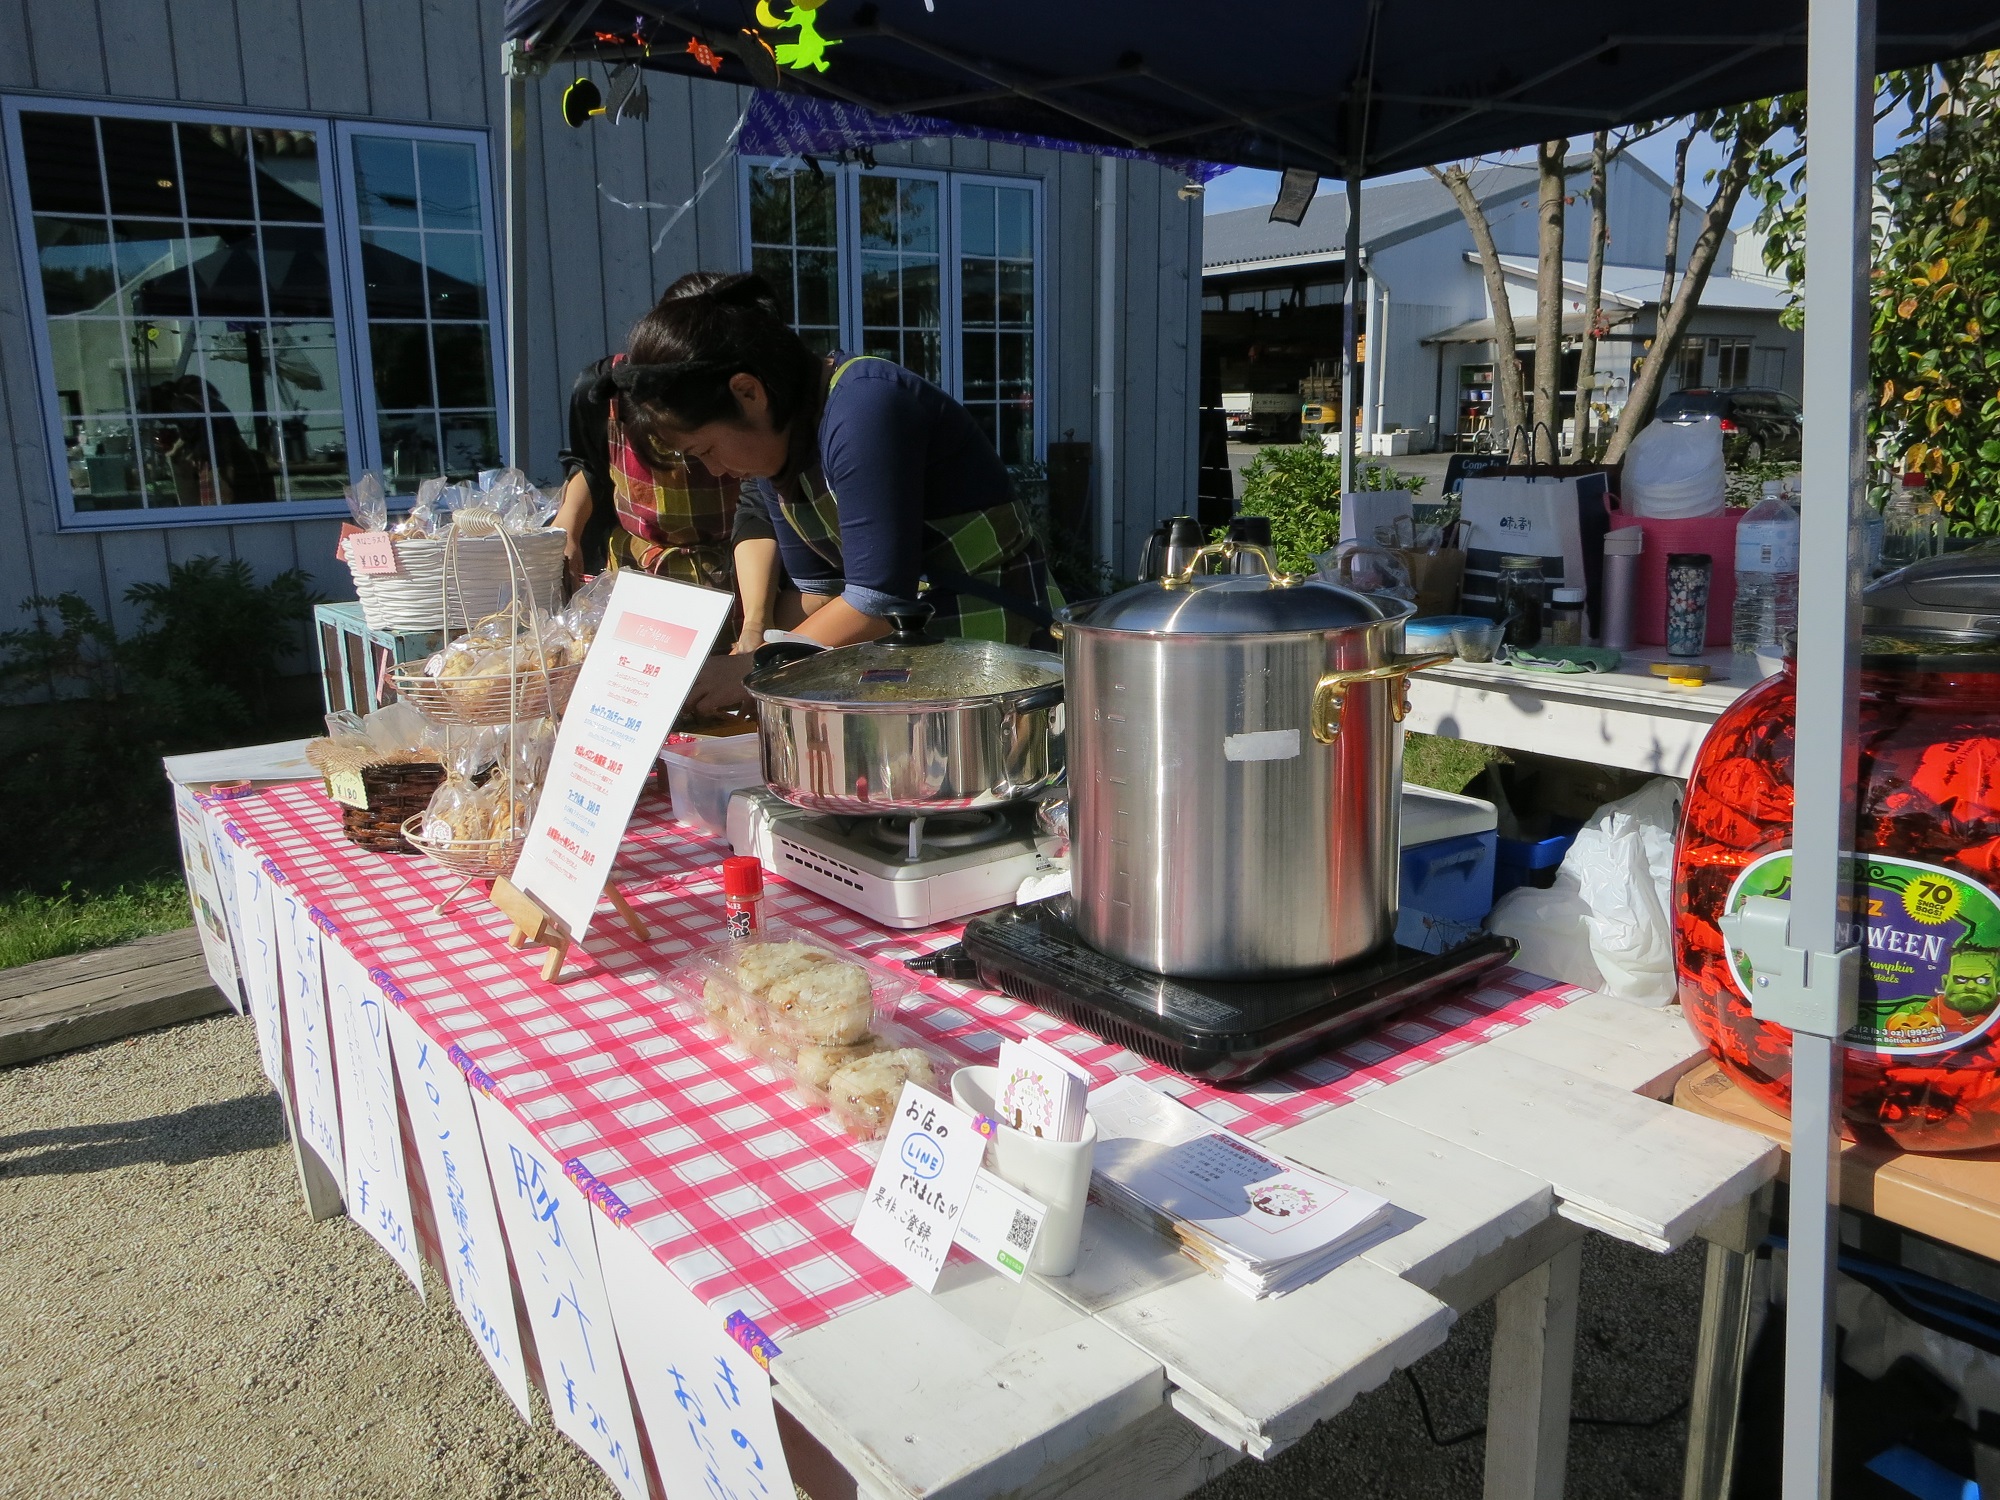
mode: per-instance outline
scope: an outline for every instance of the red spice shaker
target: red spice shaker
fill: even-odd
[[[754,939],[761,929],[761,911],[763,895],[763,868],[756,856],[730,856],[722,862],[725,907],[729,937],[733,940]]]

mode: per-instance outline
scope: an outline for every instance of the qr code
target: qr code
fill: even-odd
[[[1033,1240],[1037,1224],[1032,1215],[1016,1210],[1013,1215],[1012,1222],[1007,1233],[1008,1243],[1024,1253],[1028,1250]]]

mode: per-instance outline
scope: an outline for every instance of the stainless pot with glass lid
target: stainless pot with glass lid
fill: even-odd
[[[930,610],[892,616],[896,629],[885,638],[761,666],[745,681],[759,714],[765,782],[784,801],[814,811],[855,816],[979,809],[1029,798],[1060,781],[1064,772],[1063,661],[1049,653],[987,641],[938,638],[922,629]]]
[[[1227,541],[1201,549],[1174,574],[1115,595],[1063,630],[1064,658],[1070,695],[1069,784],[1074,925],[1092,949],[1156,973],[1187,978],[1272,978],[1331,970],[1388,942],[1396,919],[1402,729],[1409,673],[1452,658],[1401,654],[1402,627],[1413,605],[1280,574],[1262,548]],[[1261,558],[1264,572],[1203,574],[1207,558]]]

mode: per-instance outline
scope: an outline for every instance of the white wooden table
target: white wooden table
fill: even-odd
[[[1651,674],[1650,663],[1667,660],[1664,647],[1640,647],[1626,653],[1617,673],[1566,675],[1460,661],[1418,672],[1410,680],[1410,712],[1404,726],[1415,731],[1685,778],[1707,729],[1730,703],[1754,682],[1733,666],[1729,648],[1713,649],[1700,658],[1717,676],[1698,688],[1681,687]]]
[[[1077,1273],[1015,1287],[983,1271],[954,1267],[933,1297],[910,1290],[792,1339],[773,1366],[780,1403],[866,1497],[1170,1497],[1186,1494],[1244,1455],[1266,1459],[1442,1343],[1460,1312],[1497,1297],[1484,1493],[1492,1500],[1560,1497],[1566,1457],[1581,1238],[1589,1228],[1662,1252],[1726,1218],[1778,1170],[1779,1150],[1757,1134],[1671,1108],[1673,1082],[1705,1056],[1678,1015],[1595,995],[1264,1142],[1267,1146],[1389,1197],[1398,1214],[1378,1241],[1318,1282],[1286,1297],[1254,1302],[1200,1272],[1159,1238],[1093,1208]]]

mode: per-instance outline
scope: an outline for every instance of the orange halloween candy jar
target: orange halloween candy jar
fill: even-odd
[[[1852,915],[1842,940],[1864,946],[1858,1023],[1845,1040],[1844,1112],[1859,1134],[1877,1130],[1905,1149],[1946,1153],[2000,1145],[2000,682],[2000,547],[1916,564],[1868,590],[1861,684],[1857,851],[1845,893]],[[1774,1108],[1789,1111],[1791,1033],[1751,1015],[1748,964],[1725,944],[1718,920],[1749,896],[1789,894],[1796,680],[1790,666],[1747,692],[1715,722],[1690,776],[1677,846],[1674,918],[1679,997],[1694,1029],[1731,1077]]]

